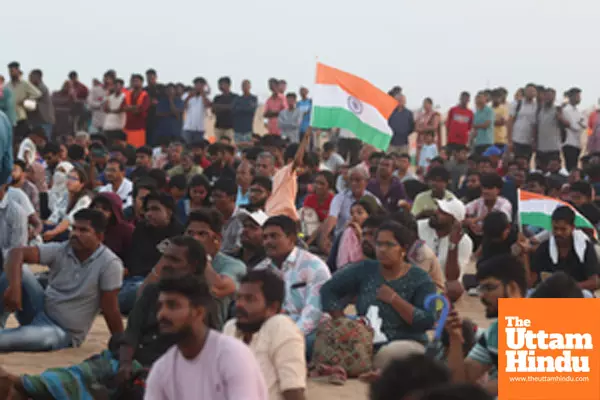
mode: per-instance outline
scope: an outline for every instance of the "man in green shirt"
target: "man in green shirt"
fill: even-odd
[[[8,69],[10,78],[10,82],[8,85],[13,94],[13,99],[16,109],[15,139],[20,142],[28,133],[29,129],[27,119],[27,111],[25,103],[28,100],[37,100],[43,95],[35,86],[22,78],[22,72],[20,69],[20,64],[17,62],[12,62],[8,64]]]
[[[438,207],[436,200],[450,200],[456,197],[455,195],[447,189],[450,179],[450,174],[445,167],[439,166],[441,167],[432,167],[427,174],[426,181],[431,189],[421,193],[416,196],[412,206],[411,212],[415,217],[417,219],[423,219],[431,217],[434,214]]]

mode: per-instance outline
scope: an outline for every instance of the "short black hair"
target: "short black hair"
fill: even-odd
[[[480,385],[469,383],[454,383],[444,385],[436,386],[420,393],[418,399],[421,400],[461,400],[465,399],[474,400],[494,400],[495,397],[491,395]]]
[[[219,153],[224,153],[225,151],[224,145],[225,147],[225,145],[219,142],[215,142],[208,147],[208,153],[211,155],[215,155]]]
[[[208,146],[208,142],[204,140],[198,140],[194,141],[189,145],[190,149],[204,149]]]
[[[487,189],[496,188],[500,190],[502,190],[503,186],[504,183],[502,178],[496,173],[486,173],[481,176],[481,181],[480,179],[481,185],[482,187]]]
[[[423,390],[443,384],[449,383],[451,379],[451,374],[447,367],[442,363],[423,355],[412,355],[405,358],[397,359],[390,362],[382,372],[380,378],[371,384],[369,392],[369,396],[370,400],[394,400],[401,399],[417,391]]]
[[[147,176],[152,179],[153,179],[156,184],[156,188],[160,190],[164,189],[167,185],[167,180],[168,182],[166,170],[165,172],[164,170],[157,168],[153,168],[148,172]]]
[[[569,185],[569,191],[579,193],[587,197],[591,198],[592,196],[593,190],[591,184],[585,181],[578,181]]]
[[[190,275],[176,276],[172,276],[161,278],[158,284],[159,291],[165,293],[176,293],[182,295],[188,299],[193,306],[208,306],[213,300],[207,283],[205,279],[197,276],[189,274]]]
[[[150,156],[148,157],[152,157],[153,153],[152,149],[148,146],[142,146],[138,148],[137,148],[135,152],[136,156],[138,154],[144,154]]]
[[[21,170],[25,171],[27,167],[27,165],[24,160],[19,159],[15,159],[13,162],[13,165],[18,166],[22,169]]]
[[[558,206],[552,214],[552,221],[561,221],[565,222],[570,225],[574,226],[575,222],[575,213],[570,207],[566,206]]]
[[[215,233],[220,235],[221,233],[224,222],[224,218],[222,214],[217,210],[213,208],[201,208],[190,212],[186,226],[187,229],[191,222],[195,222],[206,223],[211,229]]]
[[[14,68],[19,69],[20,69],[20,63],[15,61],[11,62],[6,66],[10,69]]]
[[[392,233],[395,239],[407,252],[412,245],[418,238],[417,232],[413,231],[409,228],[395,221],[387,221],[378,228],[377,234],[384,231],[387,231]]]
[[[520,290],[522,296],[526,295],[527,287],[527,280],[524,266],[520,260],[511,254],[501,254],[485,259],[477,264],[477,268],[476,277],[477,281],[481,281],[487,278],[494,278],[501,281],[505,286],[512,282],[516,283]]]
[[[231,78],[227,76],[225,76],[220,78],[219,77],[218,84],[226,83],[224,84],[231,84]]]
[[[538,172],[531,172],[533,173],[529,173],[526,179],[526,183],[537,183],[541,186],[545,188],[547,187],[547,180],[545,176]]]
[[[503,212],[499,211],[493,211],[487,214],[483,221],[483,225],[482,229],[483,233],[483,237],[487,239],[499,239],[504,231],[510,226],[510,222],[507,215]]]
[[[315,175],[317,176],[321,176],[325,179],[331,191],[335,189],[335,176],[331,171],[325,170],[321,170]]]
[[[400,155],[399,153],[399,158],[402,158],[410,160],[411,158],[410,154],[406,153],[401,153]]]
[[[78,78],[78,73],[76,71],[73,71],[69,72],[68,76],[70,79],[77,78]]]
[[[47,142],[42,151],[43,156],[44,155],[49,154],[56,154],[60,153],[60,146],[58,143],[54,142]]]
[[[583,293],[578,284],[573,278],[563,271],[557,271],[538,285],[530,296],[530,298],[584,298]]]
[[[41,79],[43,76],[43,74],[41,69],[34,69],[29,73],[32,75],[36,75],[40,77]]]
[[[224,193],[235,201],[238,189],[236,182],[229,178],[220,177],[214,184],[212,188],[213,192],[217,190]]]
[[[450,174],[446,168],[442,166],[437,166],[439,167],[434,167],[429,170],[426,177],[426,180],[431,180],[435,179],[440,180],[447,182],[448,182],[450,178]]]
[[[205,188],[207,192],[207,199],[209,199],[211,190],[211,186],[210,182],[206,176],[202,174],[197,174],[193,176],[192,177],[187,184],[188,192],[188,198],[189,196],[189,192],[192,188],[201,186]]]
[[[402,88],[399,86],[394,86],[388,91],[388,95],[392,97],[394,97],[397,95],[402,93]]]
[[[67,151],[67,155],[69,159],[76,161],[83,160],[85,156],[85,151],[83,147],[77,144],[73,144],[68,147]]]
[[[139,190],[141,189],[145,189],[149,191],[150,192],[156,191],[157,190],[156,183],[152,178],[148,177],[144,177],[144,178],[139,179],[134,182],[132,194],[134,200],[136,198]]]
[[[326,142],[323,146],[323,151],[326,152],[335,150],[336,147],[334,143],[332,142]]]
[[[125,164],[122,160],[112,157],[114,158],[110,158],[107,162],[107,166],[109,164],[117,164],[119,165],[119,169],[121,172],[125,171]]]
[[[106,219],[105,215],[100,211],[95,209],[89,208],[84,208],[75,213],[73,217],[75,221],[88,221],[96,233],[104,233],[106,230],[108,221]]]
[[[176,188],[180,190],[185,190],[187,186],[188,180],[187,176],[184,174],[179,174],[172,176],[168,183],[168,187],[171,188]]]
[[[146,71],[146,75],[157,75],[157,73],[155,69],[151,68]]]
[[[389,218],[407,228],[413,232],[418,233],[418,226],[417,221],[414,215],[410,212],[404,209],[400,209],[400,210],[392,214]]]
[[[272,181],[270,178],[262,176],[255,176],[252,181],[250,185],[258,185],[262,187],[270,193],[272,192]]]
[[[207,261],[206,252],[202,244],[198,241],[190,236],[179,235],[181,236],[176,236],[169,239],[170,243],[177,246],[181,247],[185,247],[187,250],[187,257],[188,263],[196,268],[195,274],[203,278],[205,270]]]
[[[297,143],[292,143],[285,149],[284,154],[284,161],[286,164],[295,158],[297,152],[298,152],[299,148],[299,144]],[[307,165],[308,159],[308,153],[304,151],[303,160],[303,164]]]
[[[137,79],[142,81],[143,83],[144,81],[144,77],[140,74],[132,74],[130,78],[130,80],[132,80]]]
[[[264,149],[260,147],[251,147],[243,150],[242,152],[245,158],[250,161],[256,161],[259,155],[260,154],[264,152]]]
[[[259,283],[264,297],[266,305],[271,305],[278,302],[280,310],[285,298],[285,285],[283,280],[275,273],[268,269],[259,270],[258,268],[254,270],[250,270],[246,275],[241,278],[240,283]]]
[[[147,210],[148,204],[151,201],[156,201],[158,202],[173,213],[175,212],[175,204],[173,198],[169,195],[165,193],[159,192],[150,192],[144,199],[143,206],[144,210]]]
[[[371,215],[362,223],[362,228],[377,228],[383,224],[386,220],[386,217],[382,215]]]
[[[290,98],[297,99],[297,96],[295,92],[289,92],[286,94],[286,98]]]
[[[198,83],[205,84],[207,83],[206,79],[202,77],[196,77],[193,81],[193,83],[194,85]]]
[[[263,225],[263,229],[265,229],[269,226],[275,226],[281,228],[286,236],[297,236],[298,231],[296,221],[289,217],[284,215],[278,215],[269,218]]]

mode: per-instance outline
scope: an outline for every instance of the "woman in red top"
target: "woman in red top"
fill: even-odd
[[[303,207],[314,209],[319,217],[319,221],[322,222],[327,218],[331,202],[334,196],[333,191],[335,183],[335,178],[332,172],[328,171],[321,171],[316,175],[314,188],[314,192],[307,195],[304,201]]]

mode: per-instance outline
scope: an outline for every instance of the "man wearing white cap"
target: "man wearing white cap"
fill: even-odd
[[[239,216],[243,227],[240,234],[240,242],[242,246],[236,252],[231,255],[245,263],[249,271],[266,258],[266,253],[263,244],[263,225],[269,217],[264,211],[258,210],[254,212],[250,212],[245,209],[240,209]]]
[[[469,236],[462,231],[462,223],[465,217],[465,206],[461,201],[455,198],[449,199],[436,199],[438,208],[430,218],[418,221],[418,230],[420,239],[425,241],[428,246],[436,253],[441,267],[445,274],[446,280],[447,293],[451,301],[458,300],[463,290],[458,278],[468,265],[473,249],[473,243]]]

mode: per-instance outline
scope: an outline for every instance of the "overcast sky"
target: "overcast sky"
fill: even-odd
[[[204,76],[216,92],[216,80],[223,75],[231,76],[236,92],[242,79],[251,79],[256,93],[263,97],[267,94],[266,81],[270,76],[288,80],[288,89],[296,91],[300,85],[312,86],[316,59],[365,78],[386,91],[393,85],[401,85],[411,107],[418,107],[424,97],[429,96],[444,108],[454,104],[461,90],[475,91],[490,86],[505,86],[511,93],[519,86],[531,81],[555,87],[560,93],[572,85],[582,87],[584,106],[592,105],[600,95],[600,51],[599,40],[600,2],[588,0],[503,0],[494,2],[478,0],[304,0],[295,2],[279,0],[231,0],[219,1],[193,0],[105,0],[98,2],[75,0],[26,0],[4,8],[0,30],[0,61],[5,75],[7,62],[18,60],[26,73],[33,68],[41,68],[51,89],[59,88],[69,70],[77,70],[86,85],[112,67],[127,81],[132,72],[143,72],[150,67],[157,69],[160,82],[177,81],[188,83],[196,76]]]

